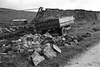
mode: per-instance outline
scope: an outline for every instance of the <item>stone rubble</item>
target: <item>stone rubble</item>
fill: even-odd
[[[12,40],[12,41],[5,44],[3,44],[2,49],[2,53],[7,53],[9,54],[14,53],[18,53],[23,54],[23,56],[28,56],[27,58],[29,59],[27,60],[32,60],[33,64],[36,66],[41,62],[46,59],[48,58],[49,59],[53,59],[51,58],[57,57],[58,54],[62,52],[60,48],[61,46],[65,46],[69,47],[74,45],[77,44],[78,44],[79,40],[78,42],[78,38],[73,37],[69,36],[65,35],[67,36],[62,36],[64,35],[60,36],[54,37],[49,33],[46,33],[42,35],[37,33],[36,34],[32,35],[34,34],[27,34],[21,37],[17,40]],[[85,34],[83,35],[81,36],[85,38],[85,37],[90,37],[90,34],[89,33],[85,33],[89,35],[87,36]]]

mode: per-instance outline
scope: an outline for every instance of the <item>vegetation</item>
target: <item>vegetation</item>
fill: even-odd
[[[76,56],[82,53],[87,51],[88,49],[89,48],[95,45],[100,41],[100,29],[99,25],[100,27],[100,22],[96,20],[94,21],[91,17],[89,17],[88,16],[89,20],[91,19],[91,21],[89,21],[85,19],[81,20],[75,20],[75,23],[71,25],[72,29],[70,30],[68,34],[71,36],[76,36],[74,37],[80,36],[78,37],[83,38],[79,43],[69,47],[61,47],[62,53],[57,56],[56,58],[45,60],[38,65],[37,67],[60,67],[60,65],[64,65],[65,64],[71,59],[75,56]],[[1,60],[3,61],[3,64],[0,63],[0,66],[3,67],[34,67],[32,63],[25,58],[27,57],[24,57],[20,54],[14,54],[12,55],[4,56],[4,58],[0,59]],[[18,18],[18,15],[16,14],[16,10],[14,13],[10,12],[12,13],[8,13],[10,11],[6,11],[8,12],[6,13],[4,13],[5,11],[6,10],[2,11],[1,10],[0,15],[2,14],[2,20],[0,22],[6,23],[10,21],[8,20],[15,19],[13,18],[12,17],[12,16],[16,18]],[[84,39],[82,35],[83,35],[87,33],[89,33],[92,35],[89,37],[84,37]],[[30,15],[30,17],[26,16],[29,18],[33,19]],[[10,17],[7,16],[11,15],[10,16]],[[26,17],[25,14],[24,17]],[[3,20],[7,19],[6,20],[6,21]],[[26,31],[23,32],[26,33]],[[85,13],[80,13],[83,14]],[[29,15],[31,14],[26,14]],[[16,15],[17,17],[15,17]],[[82,15],[81,17],[83,17]],[[14,38],[16,38],[15,36]],[[3,12],[3,15],[2,13]]]

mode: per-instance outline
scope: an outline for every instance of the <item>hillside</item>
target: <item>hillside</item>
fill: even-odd
[[[32,12],[24,11],[12,10],[13,9],[0,8],[0,24],[5,23],[3,24],[7,23],[6,24],[10,22],[10,21],[14,19],[18,19],[19,17],[23,19],[28,19],[29,21],[33,20],[34,16],[35,18],[36,12]],[[20,15],[19,16],[19,14],[20,14]]]
[[[89,20],[90,22],[91,18],[93,20],[100,19],[99,17],[100,17],[99,13],[100,15],[100,12],[98,11],[93,11],[78,9],[72,10],[68,10],[54,9],[48,8],[50,9],[46,9],[43,14],[42,19],[40,15],[38,16],[36,20],[40,20],[39,21],[48,19],[53,18],[57,18],[67,16],[74,16],[76,20],[77,19],[80,20],[80,19]],[[9,23],[11,20],[16,19],[20,19],[18,18],[25,19],[29,19],[27,20],[32,21],[35,16],[36,16],[36,12],[21,11],[9,9],[4,8],[0,8],[0,25],[4,24],[5,23]]]
[[[14,27],[10,27],[10,28],[5,26],[4,30],[6,28],[11,31],[9,35],[9,31],[2,30],[4,31],[3,37],[2,35],[1,37],[7,40],[3,41],[1,39],[0,45],[1,53],[2,53],[6,50],[7,50],[6,54],[4,54],[0,55],[1,59],[0,60],[0,66],[2,67],[65,67],[63,66],[68,65],[68,62],[75,57],[80,55],[88,51],[89,49],[90,48],[94,46],[99,42],[100,42],[100,12],[91,11],[78,9],[79,10],[69,10],[51,9],[47,9],[42,13],[40,12],[37,17],[36,20],[40,21],[44,21],[50,19],[56,19],[60,17],[69,16],[74,16],[75,20],[75,23],[71,24],[71,28],[68,32],[67,36],[61,36],[53,37],[56,42],[57,43],[52,43],[55,44],[61,49],[61,52],[58,56],[51,59],[47,58],[39,64],[40,65],[34,66],[34,65],[30,59],[29,61],[29,55],[31,55],[31,52],[26,52],[29,51],[26,47],[24,50],[23,46],[21,49],[20,47],[20,51],[22,49],[23,52],[16,52],[16,48],[15,50],[17,44],[11,42],[14,41],[18,41],[20,37],[25,35],[26,34],[30,34],[30,33],[34,35],[35,32],[34,25],[27,25],[20,27],[22,26]],[[0,11],[0,21],[1,25],[7,24],[10,20],[14,19],[18,19],[19,17],[19,11],[8,9],[1,8]],[[30,12],[20,11],[20,16],[21,18],[25,18],[31,21],[35,17],[36,13],[32,12]],[[10,43],[15,46],[15,47],[11,46],[11,50],[5,49],[7,48],[2,48],[4,43],[6,45],[7,45],[11,44]],[[52,41],[51,38],[48,38],[46,39],[42,39],[46,42],[50,43]],[[40,45],[42,44],[45,45],[44,41]],[[40,38],[45,38],[44,36]],[[47,40],[50,39],[50,42]],[[42,54],[42,51],[39,53]],[[15,31],[11,30],[14,29]],[[35,46],[32,44],[31,44],[31,45]],[[33,47],[32,50],[34,50]],[[42,14],[44,15],[41,15]],[[3,23],[5,24],[2,24]],[[8,33],[5,33],[6,32]],[[62,37],[64,38],[61,38]],[[74,40],[76,41],[73,41]],[[57,42],[58,41],[60,42]],[[32,52],[33,54],[33,51]]]

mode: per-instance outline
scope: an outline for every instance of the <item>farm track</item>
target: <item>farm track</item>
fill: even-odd
[[[66,65],[63,67],[100,67],[100,41],[98,44],[92,47],[85,53],[81,54],[81,55],[74,58]]]

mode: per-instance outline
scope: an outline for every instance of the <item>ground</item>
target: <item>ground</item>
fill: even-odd
[[[55,67],[66,66],[64,67],[70,66],[68,67],[73,66],[73,64],[77,65],[81,65],[85,58],[84,57],[88,58],[87,56],[88,56],[92,55],[94,56],[89,58],[94,58],[95,57],[94,54],[91,53],[90,53],[92,49],[94,51],[92,52],[98,51],[99,52],[98,50],[100,46],[97,46],[97,45],[100,41],[100,21],[95,21],[91,19],[91,21],[85,21],[87,20],[79,21],[75,21],[75,23],[71,25],[72,27],[72,28],[69,32],[68,34],[71,36],[75,36],[80,35],[87,33],[90,33],[92,36],[88,38],[83,39],[83,40],[76,45],[74,45],[70,47],[61,47],[62,53],[57,55],[59,56],[55,57],[57,58],[49,59],[45,60],[42,62],[37,66],[36,67]],[[3,64],[0,64],[1,67],[34,67],[36,66],[32,66],[34,65],[30,63],[29,62],[26,58],[27,57],[24,57],[19,54],[13,54],[11,58],[11,56],[6,56],[8,57],[3,58]],[[76,58],[78,55],[78,57],[80,56],[79,60],[80,59],[81,59],[83,60],[79,61],[79,64],[76,62],[78,58]],[[97,58],[99,55],[100,54],[96,54],[96,53],[98,52],[95,52]],[[87,64],[92,66],[92,64],[91,63]],[[17,57],[14,57],[16,55]],[[89,60],[92,61],[92,59]],[[71,63],[68,62],[71,61]],[[9,63],[7,62],[10,61]],[[96,50],[94,50],[95,48]],[[12,58],[13,56],[14,58]]]
[[[96,43],[94,47],[93,45],[91,48],[90,47],[88,51],[78,56],[77,56],[70,60],[70,62],[66,65],[63,67],[100,67],[100,41],[97,45]]]
[[[93,24],[90,22],[85,21],[81,21],[77,23],[76,22],[76,27],[75,29],[75,24],[71,27],[73,28],[69,33],[69,35],[76,36],[74,35],[79,35],[83,34],[87,32],[91,33],[92,36],[88,38],[86,38],[80,42],[79,43],[78,45],[74,45],[70,47],[61,47],[62,53],[57,56],[56,58],[50,59],[45,60],[42,62],[37,66],[35,67],[48,67],[46,66],[51,67],[57,67],[66,65],[67,66],[69,61],[75,57],[76,56],[78,56],[88,51],[89,49],[90,48],[96,45],[100,40],[100,32],[99,27],[100,23]],[[28,64],[29,63],[26,61],[22,62],[22,60],[18,65],[20,66],[18,67],[23,67],[23,65],[24,63],[25,65],[24,66],[28,67],[26,66],[28,65],[30,67],[33,65]],[[27,64],[25,64],[26,63],[27,62]],[[87,24],[88,23],[90,24]],[[85,25],[82,25],[83,24]]]

